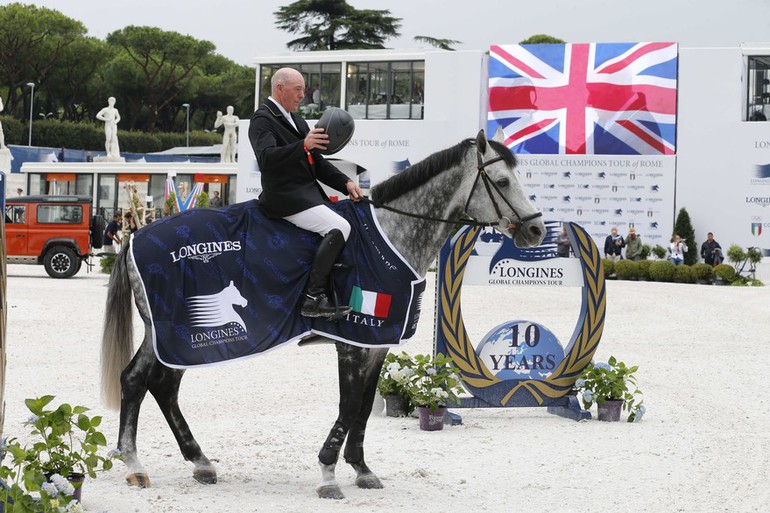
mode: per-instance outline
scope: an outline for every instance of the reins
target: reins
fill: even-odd
[[[412,213],[376,201],[365,196],[362,201],[372,204],[376,208],[381,208],[402,215],[414,218],[449,224],[456,224],[480,227],[504,227],[509,230],[517,231],[524,223],[542,216],[542,212],[538,212],[522,218],[517,210],[503,194],[498,187],[487,174],[486,167],[502,160],[502,156],[497,156],[484,162],[481,153],[476,145],[476,152],[478,164],[476,178],[464,206],[463,217],[456,219],[446,219]],[[468,213],[470,202],[479,180],[483,182],[488,196],[491,200],[498,218],[498,222],[484,222],[473,219]],[[511,210],[518,221],[514,222],[509,218],[503,215],[495,198],[494,191],[500,197]]]

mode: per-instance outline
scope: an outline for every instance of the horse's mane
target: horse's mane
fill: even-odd
[[[475,139],[466,139],[454,146],[431,155],[400,173],[373,187],[370,192],[372,199],[380,203],[386,203],[422,185],[435,176],[459,163],[470,149],[475,147]],[[489,140],[488,144],[497,154],[501,156],[506,165],[511,169],[517,165],[516,157],[506,146],[496,141]]]

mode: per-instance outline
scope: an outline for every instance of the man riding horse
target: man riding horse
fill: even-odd
[[[315,255],[305,293],[301,314],[307,317],[328,317],[347,314],[351,307],[334,305],[326,291],[331,271],[349,236],[351,228],[348,222],[325,205],[329,200],[317,180],[347,195],[354,201],[362,199],[363,193],[356,183],[323,158],[319,150],[325,150],[329,139],[322,128],[311,129],[303,118],[295,114],[305,96],[305,82],[302,74],[291,68],[280,68],[273,76],[271,82],[271,95],[251,117],[249,136],[262,176],[262,191],[258,202],[270,218],[282,218],[303,229],[320,234],[323,238]]]

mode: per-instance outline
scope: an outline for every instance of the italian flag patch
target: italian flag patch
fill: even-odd
[[[359,286],[354,286],[351,295],[349,303],[353,310],[360,313],[377,317],[384,318],[388,317],[391,303],[392,295],[381,293],[363,290]]]

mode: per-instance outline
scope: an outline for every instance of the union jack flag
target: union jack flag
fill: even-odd
[[[677,81],[677,43],[623,43],[593,44],[502,45],[490,47],[488,129],[491,134],[500,126],[505,135],[507,145],[516,153],[545,154],[610,154],[671,155],[675,153]]]

